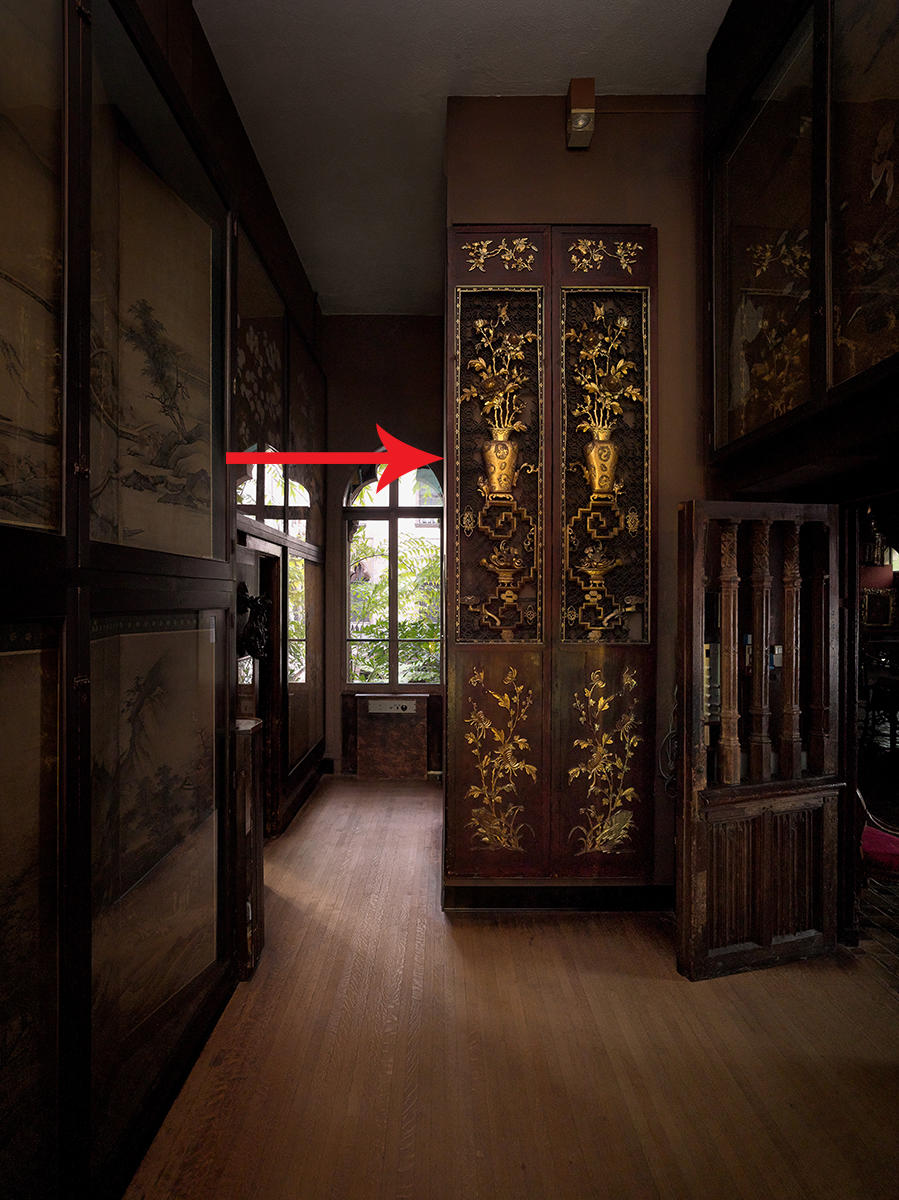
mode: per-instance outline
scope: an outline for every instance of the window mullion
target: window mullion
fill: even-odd
[[[398,683],[398,665],[399,661],[398,638],[398,521],[396,509],[398,484],[395,482],[390,485],[390,506],[388,556],[389,570],[389,679],[391,684]]]

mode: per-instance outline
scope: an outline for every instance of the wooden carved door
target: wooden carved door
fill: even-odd
[[[447,777],[445,883],[644,883],[651,879],[655,671],[652,585],[653,375],[655,233],[647,227],[519,227],[511,229],[469,228],[451,230],[449,245],[450,314],[448,445]]]
[[[680,513],[679,612],[681,798],[677,829],[678,968],[691,979],[820,953],[835,946],[837,929],[837,849],[841,803],[846,804],[844,782],[838,777],[839,679],[837,512],[830,506],[693,501]]]

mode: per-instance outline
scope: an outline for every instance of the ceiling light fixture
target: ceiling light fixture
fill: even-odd
[[[593,77],[571,78],[568,91],[566,105],[566,143],[568,149],[589,149],[594,129],[595,113],[595,81]]]

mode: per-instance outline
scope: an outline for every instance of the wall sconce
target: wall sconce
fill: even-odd
[[[595,79],[591,77],[570,79],[566,105],[566,140],[568,149],[589,149],[594,129],[595,115]]]

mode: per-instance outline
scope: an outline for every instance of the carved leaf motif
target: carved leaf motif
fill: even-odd
[[[624,709],[610,732],[601,717],[638,684],[636,673],[629,665],[622,673],[619,691],[606,695],[604,676],[600,670],[592,672],[590,686],[573,696],[573,706],[580,724],[585,727],[590,737],[574,739],[574,748],[583,751],[582,760],[568,771],[569,783],[584,776],[587,780],[587,799],[593,802],[579,810],[585,821],[570,830],[569,839],[579,834],[580,847],[578,855],[594,852],[621,853],[629,839],[634,820],[633,811],[628,806],[640,801],[636,789],[627,782],[633,755],[641,740],[636,731],[639,725],[633,708]]]

